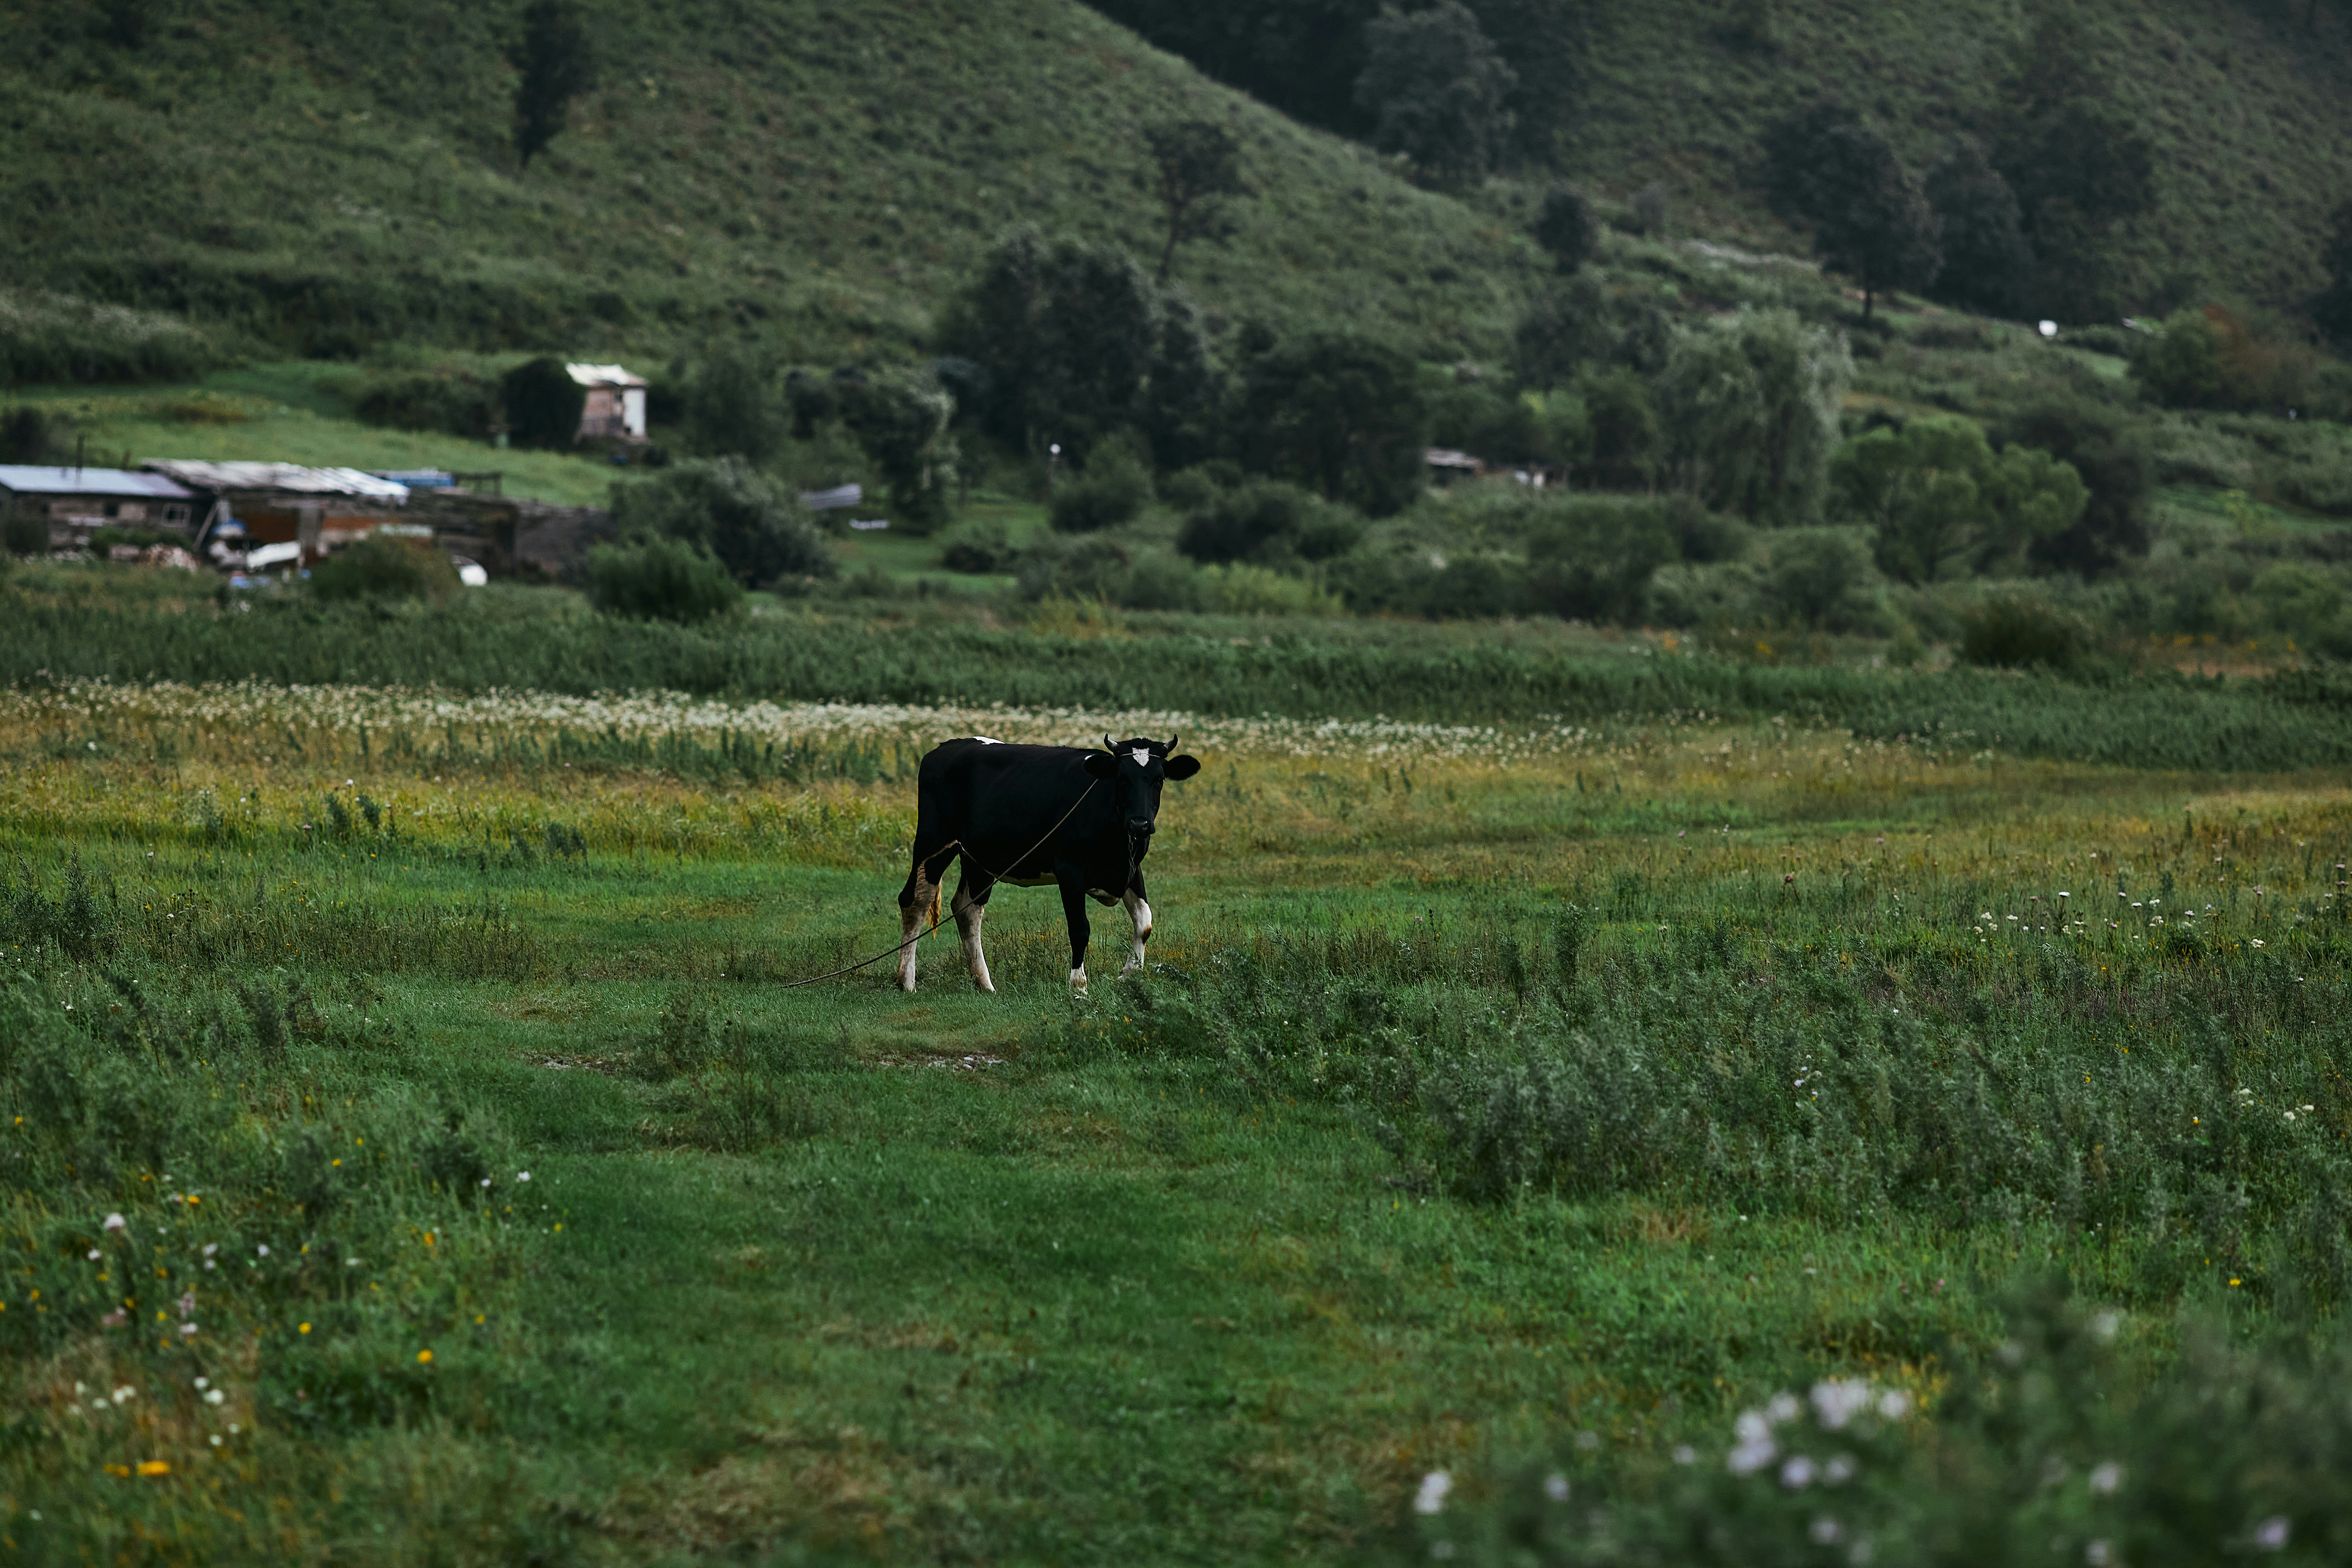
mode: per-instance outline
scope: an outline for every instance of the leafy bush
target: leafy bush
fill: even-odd
[[[2318,367],[2316,355],[2283,327],[2257,321],[2220,305],[2185,308],[2164,320],[2156,331],[2135,341],[2131,371],[2155,400],[2174,407],[2282,410],[2305,403]]]
[[[1638,624],[1646,617],[1651,578],[1658,569],[1677,560],[1681,552],[1674,518],[1665,503],[1590,499],[1572,500],[1546,509],[1545,521],[1532,531],[1527,543],[1528,590],[1535,603],[1560,617],[1614,624]]]
[[[64,421],[54,419],[41,409],[22,405],[0,414],[0,463],[17,465],[39,465],[47,463],[68,449],[62,428]]]
[[[1990,1346],[1951,1330],[1934,1335],[1940,1396],[1924,1408],[1906,1387],[1859,1378],[1825,1378],[1748,1408],[1705,1450],[1678,1449],[1669,1466],[1634,1451],[1603,1454],[1591,1441],[1560,1441],[1556,1456],[1512,1473],[1479,1501],[1454,1502],[1451,1475],[1435,1471],[1383,1558],[1400,1563],[1443,1558],[1478,1568],[1554,1568],[1610,1563],[1770,1568],[1872,1561],[1941,1568],[2040,1561],[2186,1567],[2252,1557],[2315,1563],[2341,1556],[2352,1496],[2343,1469],[2352,1426],[2333,1390],[2352,1369],[2352,1344],[2333,1326],[2310,1336],[2277,1330],[2251,1342],[2218,1312],[2189,1315],[2179,1356],[2152,1370],[2138,1315],[2074,1295],[2056,1273],[2013,1279]]]
[[[46,552],[49,549],[51,534],[49,519],[35,511],[11,507],[0,511],[0,549],[12,555],[33,555]]]
[[[1007,570],[1014,562],[1017,554],[1011,543],[1006,527],[999,521],[966,527],[960,536],[950,541],[942,552],[941,564],[950,571],[978,574],[993,574]]]
[[[587,566],[587,594],[593,605],[608,613],[635,618],[692,623],[736,612],[742,604],[744,591],[726,565],[698,542],[656,534],[618,545],[600,544],[590,550]]]
[[[1916,419],[1900,430],[1882,427],[1843,443],[1831,461],[1830,474],[1836,511],[1875,531],[1877,564],[1890,575],[1916,585],[1956,573],[2004,573],[2021,568],[2029,551],[2076,524],[2088,502],[2087,490],[2073,468],[2029,447],[2013,445],[1996,456],[1979,424],[1954,416]]]
[[[513,442],[520,447],[563,449],[576,444],[588,390],[573,381],[563,361],[551,357],[539,357],[517,366],[502,379],[501,391]]]
[[[310,571],[308,586],[312,595],[324,600],[389,599],[445,600],[462,586],[447,553],[426,540],[410,540],[374,532],[328,556]]]
[[[1868,549],[1851,531],[1833,529],[1784,531],[1770,536],[1770,563],[1762,582],[1762,601],[1774,620],[1836,633],[1872,629],[1876,609],[1866,590],[1871,565]]]
[[[1206,509],[1185,520],[1176,545],[1182,553],[1202,563],[1228,563],[1245,560],[1266,563],[1298,559],[1317,561],[1337,557],[1353,546],[1361,532],[1361,521],[1344,509],[1325,502],[1296,486],[1276,480],[1254,480],[1217,493]]]
[[[175,316],[95,303],[68,295],[0,289],[0,385],[41,382],[118,382],[184,380],[202,374],[218,360],[218,351],[205,334]]]
[[[1091,532],[1131,521],[1151,499],[1150,477],[1143,465],[1125,444],[1105,441],[1090,456],[1081,476],[1056,488],[1049,508],[1050,523],[1056,531],[1066,533]]]
[[[611,511],[624,534],[657,535],[695,542],[718,558],[741,584],[760,587],[784,577],[833,577],[836,564],[795,495],[777,480],[734,458],[676,462],[649,478],[615,483]]]
[[[2045,596],[2023,593],[1994,594],[1962,614],[1961,658],[1969,664],[2003,668],[2041,668],[2061,671],[2074,670],[2085,662],[2096,647],[2097,639],[2088,621],[2056,605]]]
[[[373,380],[356,400],[356,413],[364,423],[409,430],[434,430],[477,440],[488,439],[503,414],[497,389],[468,373],[415,372]]]
[[[2032,552],[2037,567],[2090,574],[2110,569],[2147,550],[2149,516],[2155,486],[2155,462],[2147,428],[2122,413],[2081,397],[2047,397],[2000,422],[1994,431],[1996,446],[2036,448],[2074,469],[2089,494],[2081,516],[2069,527],[2037,542]]]

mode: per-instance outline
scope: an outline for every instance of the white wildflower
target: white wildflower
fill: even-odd
[[[1443,1510],[1453,1485],[1450,1475],[1444,1470],[1433,1470],[1423,1478],[1413,1502],[1414,1512],[1423,1515],[1434,1515]]]

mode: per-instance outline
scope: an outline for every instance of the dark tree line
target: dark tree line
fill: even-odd
[[[1242,89],[1296,119],[1405,153],[1443,179],[1517,159],[1546,162],[1554,152],[1592,46],[1599,11],[1594,0],[1453,0],[1386,17],[1380,0],[1094,0],[1094,7],[1221,81]]]
[[[1920,289],[1965,307],[1996,314],[2044,313],[2065,320],[2091,320],[2115,312],[2125,284],[2116,258],[2116,232],[2153,206],[2156,195],[2152,144],[2119,112],[2094,65],[2095,49],[2070,12],[2045,16],[2021,48],[2003,106],[1974,134],[1964,135],[1921,177],[1906,166],[1888,134],[1848,105],[1828,99],[1774,125],[1764,139],[1763,182],[1768,200],[1780,216],[1811,229],[1822,259],[1863,288],[1866,321],[1877,295],[1894,288]]]

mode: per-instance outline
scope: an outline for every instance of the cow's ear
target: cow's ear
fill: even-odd
[[[1101,752],[1088,753],[1084,760],[1084,768],[1090,777],[1098,781],[1106,781],[1115,777],[1118,770],[1118,759],[1111,753]]]
[[[1173,781],[1181,781],[1192,777],[1200,771],[1201,763],[1197,758],[1190,755],[1181,755],[1167,758],[1163,765],[1165,778]]]

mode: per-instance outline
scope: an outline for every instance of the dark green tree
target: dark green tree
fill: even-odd
[[[1551,254],[1561,271],[1575,272],[1591,255],[1600,238],[1601,226],[1588,198],[1580,192],[1562,184],[1547,192],[1532,232],[1538,243]]]
[[[1522,316],[1515,331],[1512,363],[1515,378],[1525,386],[1545,391],[1568,380],[1585,362],[1612,359],[1617,342],[1605,285],[1591,271],[1580,269],[1560,284],[1538,298]]]
[[[2329,281],[2312,302],[2312,317],[2325,332],[2347,350],[2352,350],[2352,199],[2336,207],[2332,218],[2329,236],[2322,250],[2321,264]]]
[[[782,577],[832,576],[835,569],[833,558],[792,491],[777,479],[733,458],[673,463],[646,479],[627,480],[614,485],[610,508],[624,537],[656,536],[688,542],[710,552],[743,584],[761,587]]]
[[[2001,422],[1993,432],[1997,446],[2035,447],[2074,468],[2089,493],[2086,506],[2070,528],[2034,543],[2032,559],[2042,569],[2092,575],[2111,570],[2149,549],[2149,515],[2158,475],[2149,434],[2141,423],[2118,411],[2081,399],[2051,398]]]
[[[1277,345],[1251,360],[1244,374],[1235,439],[1246,463],[1256,471],[1297,481],[1375,517],[1400,510],[1420,492],[1425,458],[1426,417],[1411,359],[1392,349],[1353,335],[1320,332]]]
[[[1385,12],[1366,26],[1366,65],[1355,86],[1356,103],[1373,121],[1372,141],[1381,151],[1404,153],[1420,169],[1438,181],[1460,184],[1487,173],[1509,135],[1515,119],[1507,104],[1517,79],[1482,30],[1475,15],[1457,0],[1445,0],[1431,9],[1409,13]]]
[[[734,613],[743,602],[743,589],[725,564],[698,542],[656,533],[619,544],[600,544],[590,550],[587,564],[587,592],[592,605],[604,612],[631,618],[667,620],[688,624]]]
[[[1179,407],[1151,402],[1152,384],[1164,372],[1172,401],[1184,386],[1200,384],[1206,353],[1194,318],[1170,327],[1187,309],[1165,291],[1123,250],[1067,240],[1049,242],[1024,227],[1000,243],[943,311],[936,336],[944,353],[970,361],[985,370],[991,392],[979,417],[995,437],[1020,449],[1036,451],[1055,443],[1078,458],[1099,437],[1150,419],[1164,426],[1179,419]]]
[[[587,390],[572,379],[563,361],[544,355],[527,362],[507,374],[500,385],[511,437],[517,446],[559,449],[577,441]]]
[[[1864,289],[1864,321],[1871,321],[1876,294],[1898,287],[1924,287],[1933,280],[1941,261],[1937,219],[1914,174],[1904,167],[1890,141],[1850,110],[1826,105],[1783,121],[1768,133],[1769,184],[1776,210],[1784,217],[1811,224],[1824,263],[1852,278]]]
[[[740,457],[756,466],[769,462],[782,447],[788,425],[772,369],[756,351],[737,343],[721,348],[705,359],[689,382],[684,402],[685,418],[692,448],[704,455]]]
[[[2034,258],[2023,235],[2020,207],[2013,191],[1974,139],[1964,139],[1927,175],[1926,195],[1940,223],[1943,263],[1936,279],[1936,297],[1970,310],[2002,316],[2018,315],[2032,277]]]
[[[1239,142],[1226,128],[1208,121],[1190,120],[1147,128],[1145,137],[1152,163],[1152,184],[1165,213],[1168,232],[1156,277],[1164,281],[1170,276],[1179,246],[1192,239],[1223,239],[1234,232],[1224,207],[1228,199],[1250,194],[1240,174]]]
[[[519,72],[514,101],[514,144],[523,168],[564,129],[570,102],[592,86],[595,76],[593,55],[575,7],[566,0],[532,0],[523,12],[521,36],[510,61]]]
[[[2120,288],[2114,232],[2153,207],[2156,193],[2153,145],[2118,112],[2096,68],[2101,47],[2073,10],[2059,6],[2043,15],[2019,51],[1991,158],[2018,197],[2022,232],[2039,263],[2030,301],[2035,309],[2068,320],[2090,320],[2114,313]]]
[[[948,520],[961,456],[948,428],[954,413],[953,400],[929,374],[895,372],[840,378],[838,393],[843,421],[886,480],[894,520],[911,531],[925,534]]]
[[[1555,165],[1580,104],[1593,52],[1594,33],[1601,23],[1600,0],[1466,0],[1499,56],[1512,64],[1517,80],[1504,100],[1514,120],[1512,138],[1520,157],[1538,165]]]

